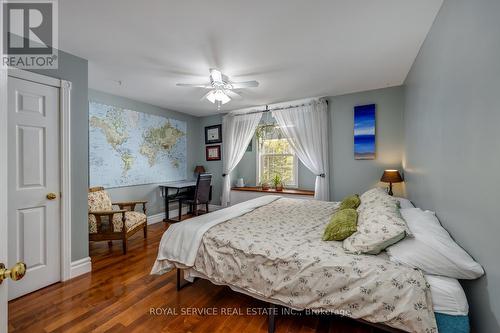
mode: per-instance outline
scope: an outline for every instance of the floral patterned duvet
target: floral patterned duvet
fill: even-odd
[[[321,240],[322,233],[339,203],[282,198],[246,214],[214,226],[205,233],[197,254],[193,269],[215,282],[236,287],[256,296],[287,305],[295,309],[308,309],[331,312],[383,324],[411,332],[437,332],[429,286],[421,272],[389,261],[383,256],[346,254],[341,242]]]

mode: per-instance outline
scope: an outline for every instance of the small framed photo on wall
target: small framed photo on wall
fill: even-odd
[[[209,126],[205,127],[205,144],[209,144],[220,143],[222,142],[222,125],[221,124],[217,125]]]
[[[206,160],[209,161],[214,161],[221,160],[221,146],[219,145],[215,145],[211,146],[206,146]]]

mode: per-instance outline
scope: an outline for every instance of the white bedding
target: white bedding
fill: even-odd
[[[392,261],[401,263],[411,267],[418,268],[428,274],[448,277],[458,279],[475,279],[481,277],[484,273],[483,268],[463,249],[454,241],[446,230],[441,225],[434,213],[427,211],[423,211],[419,208],[412,208],[408,209],[401,209],[401,213],[415,237],[413,238],[408,238],[386,249]]]
[[[180,267],[188,267],[194,265],[195,260],[199,246],[206,231],[217,224],[224,222],[252,211],[257,208],[270,203],[280,198],[280,196],[268,195],[249,200],[214,212],[208,215],[202,215],[185,221],[181,224],[172,224],[161,238],[158,255],[150,274],[162,274],[174,268],[174,262]],[[407,207],[409,200],[402,198],[397,198],[401,203],[401,207]],[[410,202],[409,205],[413,206]]]
[[[405,198],[399,197],[393,197],[398,200],[400,204],[400,208],[403,209],[413,208],[415,207],[411,202],[411,201]]]
[[[457,316],[458,315],[468,315],[469,307],[465,293],[458,280],[451,278],[441,276],[425,275],[425,277],[430,286],[434,312]]]
[[[388,261],[386,256],[357,255],[344,253],[341,242],[325,242],[321,240],[323,230],[338,207],[338,203],[291,199],[269,200],[266,205],[263,197],[238,207],[230,207],[230,215],[226,209],[175,225],[175,230],[166,233],[162,239],[159,255],[152,272],[161,274],[175,267],[186,268],[189,275],[206,277],[214,283],[227,285],[236,290],[242,291],[257,298],[296,309],[321,309],[394,327],[415,332],[437,332],[429,287],[421,272]]]
[[[177,263],[181,267],[193,266],[204,234],[208,230],[212,227],[218,224],[250,212],[257,208],[270,203],[281,197],[271,195],[257,198],[220,210],[204,215],[189,219],[180,223],[171,225],[162,237],[159,248],[158,256],[152,269],[151,274],[162,274],[174,268],[174,263]]]

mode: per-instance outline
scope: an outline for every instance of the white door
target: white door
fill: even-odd
[[[0,264],[5,264],[7,261],[7,179],[7,68],[2,63],[0,66]],[[7,287],[5,282],[0,285],[0,332],[7,332]],[[0,17],[3,17],[3,10],[4,0],[0,0]],[[3,24],[0,24],[0,36],[3,36]],[[0,55],[3,59],[3,48],[0,48]]]
[[[61,280],[60,247],[60,169],[59,146],[59,89],[53,87],[16,78],[8,77],[8,129],[7,133],[8,155],[8,266],[12,266],[22,260],[27,266],[26,276],[22,280],[15,282],[8,282],[8,296],[10,300],[57,282]]]

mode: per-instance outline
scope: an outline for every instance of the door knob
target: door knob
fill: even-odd
[[[48,193],[46,196],[47,199],[49,200],[53,200],[57,198],[57,197],[56,193],[51,192],[52,193]]]
[[[27,267],[25,263],[23,262],[18,262],[10,269],[6,269],[4,264],[0,262],[0,284],[6,279],[10,278],[11,280],[15,281],[19,280],[23,278],[26,272]]]

